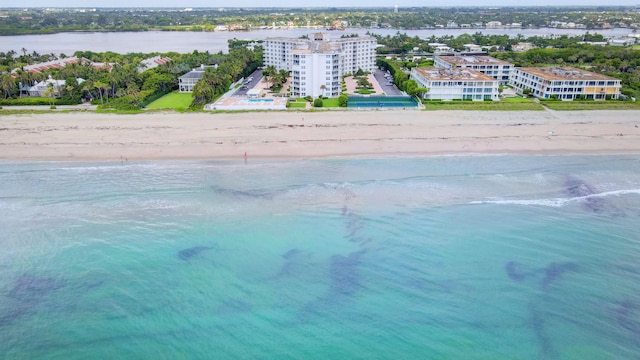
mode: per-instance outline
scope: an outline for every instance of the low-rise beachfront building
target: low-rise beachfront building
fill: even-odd
[[[465,54],[463,55],[436,55],[434,58],[434,66],[438,68],[444,68],[448,69],[455,68],[466,68],[474,70],[490,76],[496,79],[502,84],[508,84],[510,73],[514,66],[514,65],[508,62],[497,59],[487,55],[477,55]]]
[[[141,73],[147,70],[148,70],[152,69],[169,62],[171,61],[171,57],[153,56],[155,57],[148,58],[141,61],[138,66],[138,72]]]
[[[516,68],[512,71],[509,84],[515,88],[518,93],[525,93],[527,88],[534,97],[547,99],[554,98],[562,100],[572,100],[580,98],[597,100],[614,99],[618,99],[620,95],[621,81],[618,79],[600,74],[580,69],[568,67],[527,67],[525,68]]]
[[[178,78],[179,82],[179,92],[193,92],[195,86],[198,81],[203,78],[207,67],[217,68],[217,64],[213,66],[207,66],[201,65],[200,67],[192,69],[191,71],[185,74]]]
[[[47,70],[52,69],[60,69],[72,64],[83,64],[89,62],[90,64],[90,61],[86,59],[74,56],[72,57],[68,57],[30,65],[26,65],[22,67],[23,72],[36,73],[41,73]]]
[[[423,96],[424,99],[435,100],[471,100],[476,101],[493,100],[497,101],[499,93],[499,81],[492,77],[484,74],[478,71],[463,68],[461,69],[455,68],[451,69],[437,68],[413,68],[411,71],[411,77],[419,86],[429,90]]]
[[[433,49],[433,53],[436,55],[445,54],[452,54],[456,51],[452,48],[443,43],[428,43],[428,47],[429,46]]]
[[[31,96],[44,97],[42,96],[51,97],[59,97],[61,94],[61,89],[64,89],[66,82],[65,80],[61,80],[53,79],[50,75],[49,78],[44,80],[40,82],[36,82],[33,86],[28,89],[28,94]],[[76,80],[78,84],[84,82],[84,79],[78,77]]]
[[[315,33],[306,38],[268,38],[264,43],[264,66],[273,66],[278,70],[291,71],[291,84],[290,88],[291,96],[299,97],[308,96],[316,97],[321,95],[331,97],[339,96],[341,89],[341,80],[344,75],[356,73],[360,69],[364,71],[373,71],[375,64],[375,51],[377,43],[374,37],[352,37],[333,39],[326,33]]]
[[[179,92],[193,92],[195,86],[198,81],[204,76],[205,70],[202,66],[201,68],[192,69],[191,71],[179,77]]]

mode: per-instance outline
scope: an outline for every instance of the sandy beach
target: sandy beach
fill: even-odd
[[[246,151],[247,159],[294,159],[323,157],[470,154],[597,154],[640,153],[640,111],[578,111],[568,112],[546,111],[512,112],[450,111],[398,111],[257,112],[253,113],[155,113],[131,115],[102,114],[82,112],[14,115],[0,115],[0,160],[93,160],[214,159],[242,159]]]

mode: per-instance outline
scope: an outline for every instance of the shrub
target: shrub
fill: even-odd
[[[339,106],[342,107],[346,107],[348,102],[348,96],[344,94],[343,94],[338,97]]]
[[[313,100],[314,99],[310,96],[306,96],[303,98],[309,102],[312,102]]]
[[[323,100],[320,98],[316,99],[315,98],[313,105],[315,107],[322,107],[323,105]]]
[[[47,105],[51,105],[52,101],[56,105],[74,105],[79,103],[77,102],[66,99],[53,99],[45,97],[24,97],[15,99],[11,98],[5,99],[0,99],[0,105],[11,106],[24,106]]]
[[[51,109],[56,109],[56,106],[55,105],[51,105],[50,108]]]

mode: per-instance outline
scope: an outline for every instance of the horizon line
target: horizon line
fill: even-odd
[[[178,7],[156,6],[60,6],[22,6],[0,7],[0,10],[15,9],[93,9],[97,8],[106,9],[198,9],[293,9],[350,9],[354,8],[381,9],[394,9],[397,5],[391,5],[387,6],[234,6],[236,7],[222,6],[209,7],[203,6],[182,6]],[[640,4],[633,5],[625,4],[593,5],[575,5],[571,4],[559,5],[554,5],[549,4],[545,5],[528,5],[524,6],[520,5],[444,5],[420,5],[398,6],[396,7],[401,8],[496,8],[563,8],[561,7],[582,9],[587,8],[637,8]]]

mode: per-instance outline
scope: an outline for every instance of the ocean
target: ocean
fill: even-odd
[[[228,162],[200,161],[0,163],[0,354],[7,359],[85,359],[90,358],[187,359],[640,359],[640,159],[636,156],[510,156],[502,155]]]

